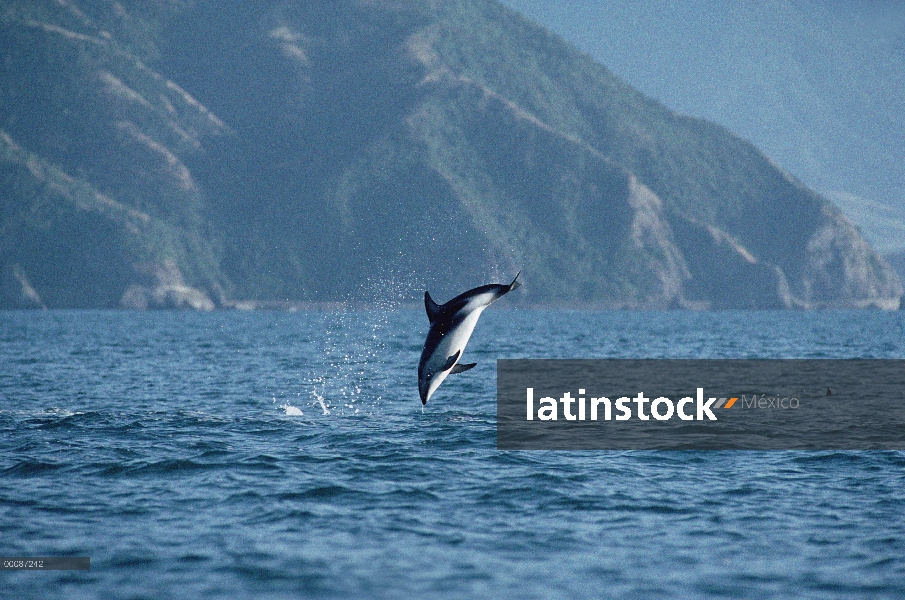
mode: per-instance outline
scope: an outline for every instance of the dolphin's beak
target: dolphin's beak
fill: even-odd
[[[425,380],[421,380],[419,376],[419,394],[422,404],[425,405],[429,398],[430,375]]]

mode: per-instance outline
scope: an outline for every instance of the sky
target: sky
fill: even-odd
[[[905,247],[905,3],[879,0],[808,2],[797,0],[763,0],[744,2],[701,0],[668,1],[576,0],[567,3],[550,0],[501,0],[505,4],[568,40],[633,86],[677,112],[713,120],[756,145],[781,166],[818,191],[828,194],[868,233],[868,238],[883,252]]]

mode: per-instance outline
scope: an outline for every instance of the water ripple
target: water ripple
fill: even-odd
[[[0,509],[5,555],[91,555],[90,572],[9,573],[3,592],[17,598],[263,597],[668,597],[747,598],[901,597],[905,582],[905,452],[504,452],[495,450],[495,357],[905,357],[904,314],[872,312],[812,313],[570,313],[488,310],[467,350],[479,367],[446,383],[422,413],[413,373],[427,323],[416,311],[324,313],[148,313],[96,312],[0,313]]]

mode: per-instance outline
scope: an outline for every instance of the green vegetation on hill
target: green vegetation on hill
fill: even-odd
[[[745,307],[898,306],[900,281],[833,206],[769,162],[757,149],[710,123],[678,116],[638,93],[563,41],[490,0],[310,3],[289,0],[240,6],[186,2],[157,3],[15,2],[3,10],[0,26],[10,43],[2,62],[0,185],[0,306],[229,306],[233,302],[368,300],[366,286],[395,282],[396,293],[407,296],[429,287],[436,299],[523,270],[527,303],[618,307]]]

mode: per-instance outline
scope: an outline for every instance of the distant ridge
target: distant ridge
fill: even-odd
[[[369,300],[386,293],[406,300],[427,287],[439,298],[523,270],[524,303],[557,306],[648,308],[736,308],[899,307],[902,288],[898,278],[840,212],[745,142],[711,123],[678,115],[645,97],[550,33],[491,0],[312,3],[285,1],[239,6],[189,2],[13,1],[0,11],[0,28],[8,41],[0,67],[0,306],[186,308],[285,306]]]

